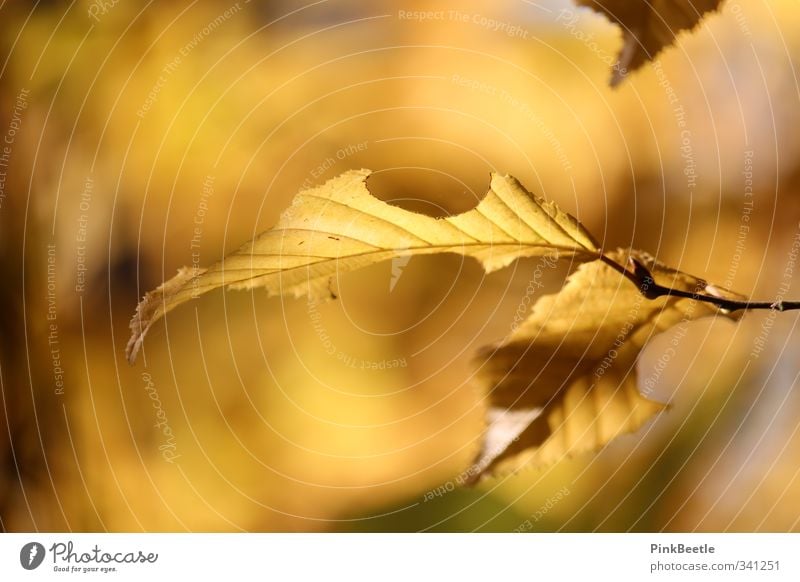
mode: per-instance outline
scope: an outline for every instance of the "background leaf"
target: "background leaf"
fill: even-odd
[[[623,34],[623,46],[619,55],[618,62],[612,69],[611,85],[615,86],[621,82],[628,73],[639,68],[646,62],[653,59],[663,48],[672,44],[680,31],[694,28],[708,11],[715,10],[722,0],[577,0],[578,4],[591,7],[596,11],[601,13],[620,26]]]

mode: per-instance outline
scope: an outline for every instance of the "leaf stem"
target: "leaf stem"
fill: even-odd
[[[773,302],[763,301],[735,300],[702,293],[698,291],[692,292],[666,287],[656,283],[652,274],[647,267],[635,258],[628,258],[633,270],[631,270],[602,254],[600,260],[629,279],[646,298],[653,299],[664,296],[670,296],[687,298],[714,305],[728,312],[732,312],[740,310],[773,310],[781,312],[800,309],[800,301],[787,301],[781,300]]]

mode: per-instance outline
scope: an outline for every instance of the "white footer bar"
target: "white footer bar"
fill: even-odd
[[[241,580],[409,581],[426,580],[570,580],[606,578],[621,581],[713,580],[764,581],[800,580],[800,534],[43,534],[0,534],[0,580],[160,580],[177,577],[188,582],[187,576],[199,576],[202,581],[224,576],[231,582]]]

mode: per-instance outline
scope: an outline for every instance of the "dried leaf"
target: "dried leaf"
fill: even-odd
[[[378,200],[369,193],[366,183],[371,171],[349,171],[319,187],[299,193],[276,225],[208,269],[181,269],[177,276],[145,296],[130,324],[132,335],[127,347],[128,360],[133,363],[149,328],[171,309],[199,295],[223,286],[239,289],[263,287],[272,295],[330,295],[330,279],[336,275],[397,257],[448,252],[476,258],[488,272],[507,266],[516,258],[549,255],[572,257],[582,261],[596,259],[599,255],[597,244],[577,220],[556,206],[529,193],[514,178],[493,173],[489,191],[476,208],[459,215],[438,219],[401,209]]]
[[[666,407],[663,403],[651,401],[638,391],[635,365],[639,354],[651,337],[677,324],[720,313],[714,306],[688,298],[662,297],[649,301],[618,272],[599,260],[581,265],[557,294],[544,296],[534,305],[530,317],[501,345],[482,349],[479,376],[489,396],[490,403],[482,449],[471,472],[474,481],[486,475],[508,473],[521,468],[547,465],[574,454],[598,449],[620,434],[633,432]],[[619,250],[606,256],[621,265],[628,265],[628,257],[633,257],[649,269],[656,283],[670,288],[739,300],[740,296],[709,285],[704,281],[662,265],[643,253]]]
[[[621,82],[629,72],[636,70],[648,60],[652,60],[663,48],[672,44],[680,31],[694,28],[708,11],[715,10],[722,0],[577,0],[578,4],[590,7],[606,16],[621,27],[623,34],[623,45],[617,63],[613,68],[610,83],[613,87]]]

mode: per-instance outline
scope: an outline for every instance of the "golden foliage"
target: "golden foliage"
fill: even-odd
[[[526,191],[514,178],[493,174],[489,191],[476,208],[458,215],[437,219],[389,205],[370,195],[366,185],[370,170],[349,171],[317,188],[299,193],[278,224],[208,269],[185,269],[145,297],[132,320],[128,356],[132,364],[149,328],[169,310],[206,292],[226,285],[239,290],[263,286],[270,295],[307,295],[313,299],[329,294],[335,276],[386,260],[416,254],[455,253],[477,259],[488,273],[523,257],[571,258],[590,262],[581,266],[558,294],[540,298],[527,321],[501,346],[483,351],[486,361],[481,371],[491,404],[487,417],[490,423],[470,477],[532,465],[549,464],[568,454],[597,449],[620,434],[634,431],[664,406],[639,395],[635,366],[639,353],[654,334],[677,324],[716,313],[717,308],[694,299],[664,296],[651,301],[608,262],[621,266],[634,262],[647,270],[655,283],[676,290],[737,299],[741,296],[707,285],[704,281],[664,266],[642,252],[621,250],[604,256],[590,234],[573,216]]]

